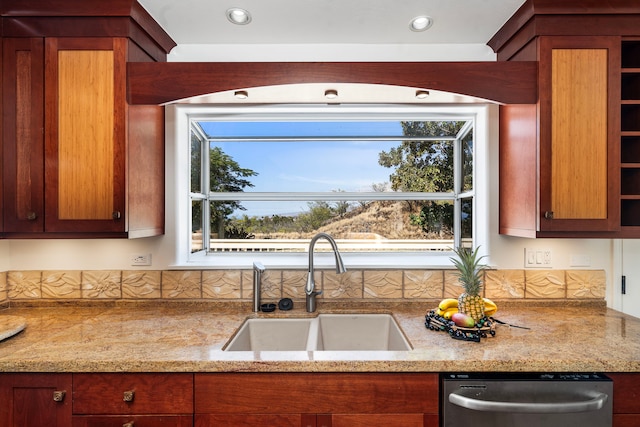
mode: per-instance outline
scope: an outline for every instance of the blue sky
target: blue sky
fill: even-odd
[[[284,191],[297,192],[329,192],[337,190],[350,191],[370,191],[371,185],[389,181],[389,175],[394,171],[378,165],[378,154],[400,144],[402,133],[400,122],[299,122],[277,123],[231,122],[214,122],[202,123],[203,129],[211,136],[293,136],[297,135],[318,136],[330,134],[342,136],[395,136],[399,136],[398,141],[380,141],[362,142],[346,141],[324,142],[213,142],[243,167],[256,171],[260,175],[250,178],[255,187],[246,190],[260,192]],[[279,214],[306,209],[306,203],[296,202],[292,204],[280,202],[267,210],[277,209]],[[266,210],[253,208],[249,211],[241,212],[248,215],[267,215]],[[244,202],[245,208],[253,205]]]

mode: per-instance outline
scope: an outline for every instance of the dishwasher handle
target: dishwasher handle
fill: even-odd
[[[568,413],[587,412],[600,410],[608,400],[608,394],[597,392],[585,393],[583,396],[587,399],[580,401],[539,403],[529,402],[514,402],[492,401],[477,399],[465,396],[453,392],[449,394],[449,402],[458,406],[472,410],[484,412],[536,413]]]

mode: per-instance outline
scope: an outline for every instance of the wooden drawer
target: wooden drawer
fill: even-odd
[[[316,416],[308,414],[283,414],[279,415],[273,414],[199,414],[195,416],[194,427],[251,427],[262,426],[285,427],[316,427]]]
[[[438,375],[426,373],[398,374],[385,373],[213,373],[195,375],[196,414],[224,414],[233,413],[252,414],[315,413],[396,414],[401,413],[408,414],[438,413]],[[257,397],[256,390],[260,391]]]
[[[193,414],[193,374],[125,374],[109,373],[107,374],[73,374],[73,414]]]
[[[192,416],[188,415],[178,416],[172,416],[74,416],[72,427],[121,427],[125,426],[138,427],[192,427],[193,423]]]

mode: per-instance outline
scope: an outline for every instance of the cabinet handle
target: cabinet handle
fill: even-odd
[[[66,394],[66,391],[62,390],[57,390],[53,392],[53,401],[58,402],[63,402]]]
[[[123,401],[126,402],[132,402],[134,401],[135,393],[134,391],[125,391],[123,395]]]
[[[119,211],[113,211],[112,214],[112,218],[115,220],[117,220],[121,218],[121,212]]]
[[[550,220],[554,218],[554,214],[553,211],[546,211],[544,214],[544,218]]]
[[[134,423],[133,421],[131,422],[124,423],[122,427],[134,427]]]
[[[27,220],[32,221],[36,220],[37,218],[37,214],[35,212],[31,211],[32,212],[28,212],[27,216]]]

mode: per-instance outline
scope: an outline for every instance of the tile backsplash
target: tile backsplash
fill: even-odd
[[[252,270],[83,270],[46,271],[16,271],[0,272],[0,302],[34,300],[237,300],[252,300]],[[324,292],[319,298],[334,300],[381,301],[428,300],[458,296],[462,291],[455,270],[368,270],[351,270],[341,276],[330,270],[318,270],[315,274],[316,283]],[[604,270],[486,270],[485,275],[484,296],[493,299],[604,299],[606,290],[606,275]],[[307,270],[266,270],[262,277],[262,301],[276,301],[284,297],[303,301]]]

